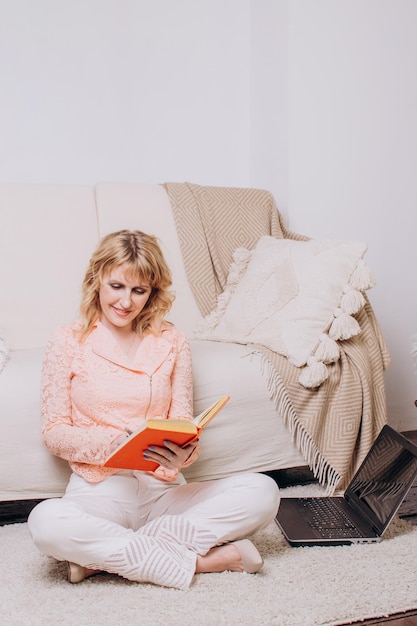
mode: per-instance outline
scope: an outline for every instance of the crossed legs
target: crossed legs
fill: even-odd
[[[268,524],[275,514],[279,503],[278,489],[274,481],[267,476],[249,473],[215,481],[186,484],[181,475],[175,483],[163,483],[152,476],[135,472],[115,475],[96,485],[90,485],[74,474],[63,498],[44,501],[33,510],[28,520],[29,528],[35,543],[42,552],[60,560],[70,561],[93,570],[103,570],[121,575],[129,579],[185,589],[189,587],[194,574],[213,571],[242,571],[253,566],[256,557],[251,542],[236,542]]]

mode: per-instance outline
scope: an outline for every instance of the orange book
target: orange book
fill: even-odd
[[[151,446],[165,447],[164,440],[171,441],[182,447],[191,443],[199,437],[201,432],[219,412],[229,400],[230,396],[222,396],[212,405],[192,420],[180,419],[147,419],[139,429],[134,432],[109,456],[104,464],[105,467],[151,471],[155,470],[160,464],[152,460],[146,460],[143,456],[143,452]]]

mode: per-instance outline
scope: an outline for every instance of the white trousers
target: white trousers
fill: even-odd
[[[59,560],[71,561],[90,568],[116,573],[128,579],[184,589],[188,588],[195,572],[197,554],[206,554],[211,547],[248,536],[267,525],[275,517],[279,503],[279,490],[274,480],[262,474],[244,473],[218,480],[187,484],[181,473],[175,482],[167,483],[145,473],[128,471],[116,474],[96,484],[89,483],[73,473],[63,498],[45,500],[33,509],[27,522],[34,542],[40,551]]]

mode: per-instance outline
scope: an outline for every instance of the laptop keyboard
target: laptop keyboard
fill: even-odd
[[[336,538],[363,537],[363,535],[359,530],[349,519],[333,500],[321,498],[301,498],[301,502],[309,511],[309,526],[321,533],[323,537],[332,538]]]

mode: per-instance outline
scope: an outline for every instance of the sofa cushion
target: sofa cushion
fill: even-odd
[[[185,477],[191,481],[215,479],[246,471],[264,471],[306,465],[305,461],[293,442],[289,431],[276,408],[274,400],[270,398],[263,372],[261,357],[242,345],[207,341],[191,340],[194,376],[194,414],[199,413],[222,395],[230,395],[230,401],[204,430],[200,438],[201,453],[197,461],[183,470]]]
[[[249,355],[246,347],[241,345],[199,341],[191,341],[195,379],[194,394],[196,415],[225,391],[231,395],[231,401],[207,427],[201,436],[201,454],[195,463],[184,469],[184,474],[189,481],[214,479],[245,471],[264,471],[306,464],[291,440],[291,436],[279,415],[272,400],[268,397],[266,383],[261,373],[260,355]],[[0,443],[0,457],[2,461],[2,470],[0,474],[0,501],[14,499],[34,499],[61,496],[64,492],[71,472],[67,462],[50,454],[41,439],[40,394],[40,380],[43,349],[11,351],[10,360],[0,376],[0,410],[2,429],[7,435]]]
[[[65,489],[70,472],[67,462],[52,455],[43,444],[41,434],[40,389],[41,368],[43,353],[43,349],[32,349],[28,350],[12,350],[7,365],[0,376],[0,407],[1,425],[3,436],[0,442],[1,469],[0,474],[0,501],[14,499],[35,499],[61,496]]]
[[[71,320],[78,315],[81,283],[91,254],[98,240],[97,221],[93,189],[85,186],[69,185],[0,184],[0,258],[2,269],[2,287],[0,295],[1,330],[11,349],[42,347],[56,327]]]

